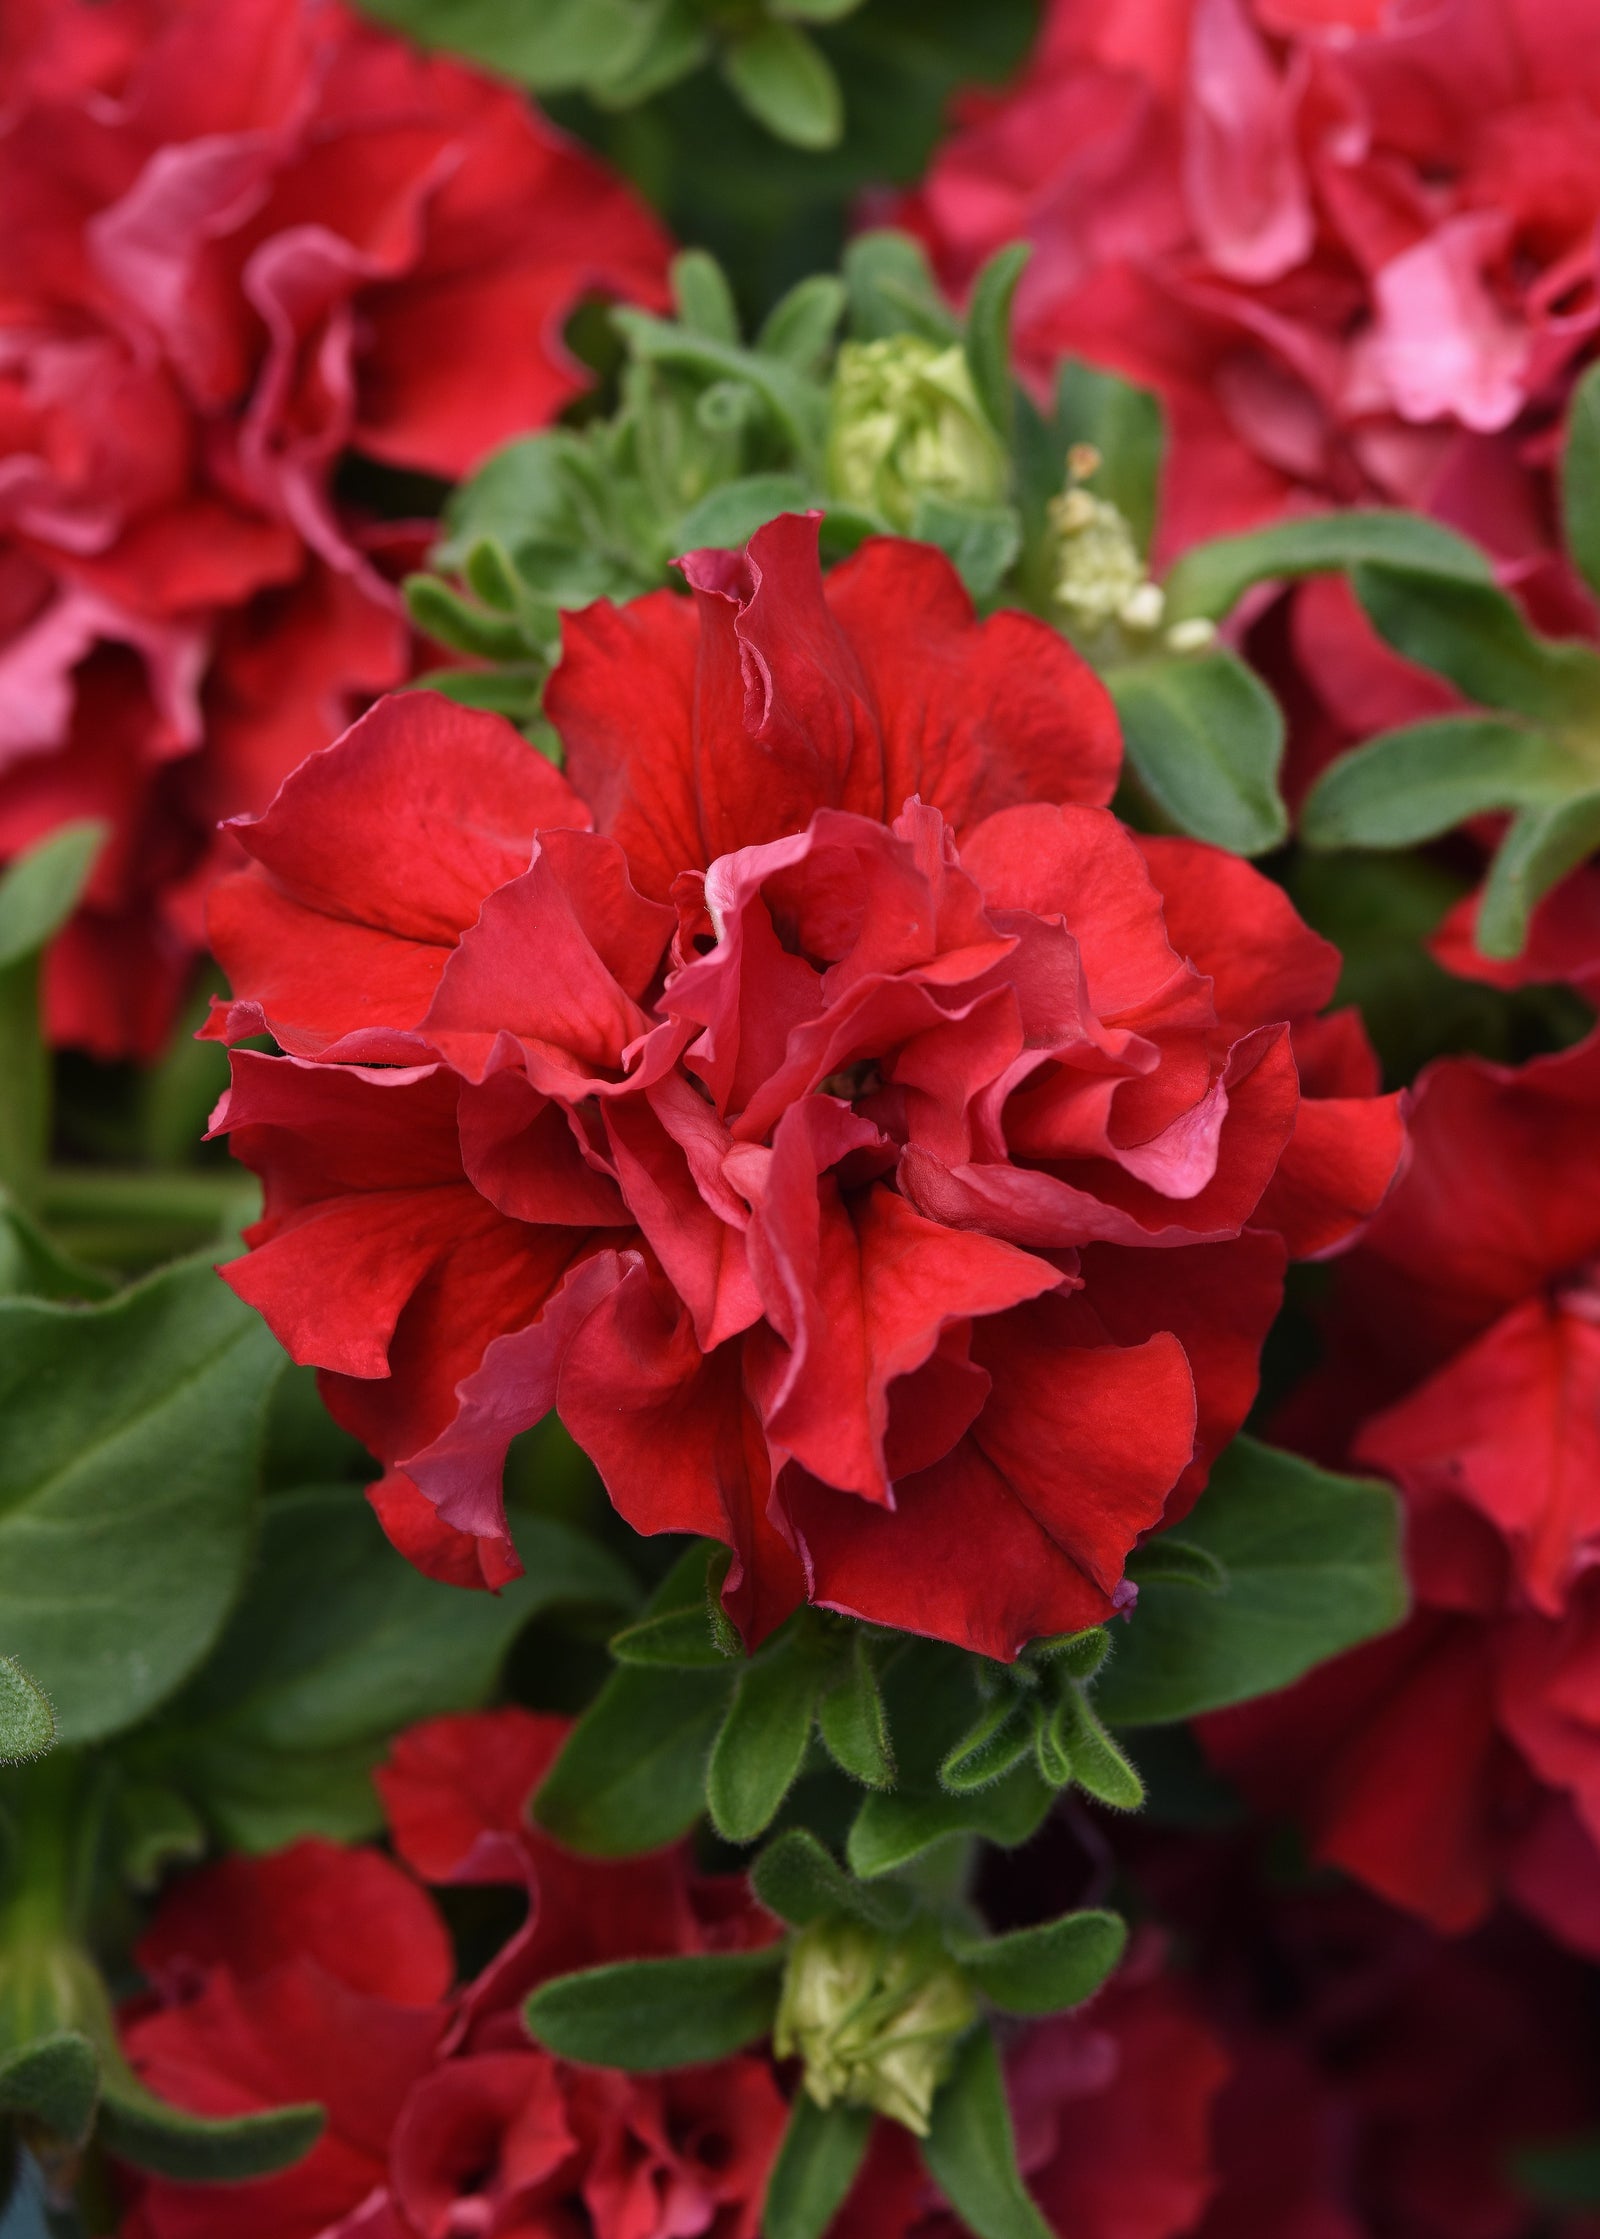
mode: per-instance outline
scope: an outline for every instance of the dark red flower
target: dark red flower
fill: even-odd
[[[1319,1672],[1285,1695],[1220,1715],[1207,1725],[1208,1748],[1264,1800],[1301,1811],[1320,1853],[1447,1929],[1481,1920],[1502,1888],[1583,1949],[1600,1952],[1600,1309],[1600,1040],[1511,1072],[1470,1059],[1440,1062],[1417,1087],[1411,1167],[1340,1276],[1332,1358],[1299,1411],[1303,1427],[1340,1422],[1352,1459],[1392,1476],[1405,1498],[1416,1613],[1401,1631]]]
[[[123,2045],[139,2074],[166,2097],[195,2111],[225,2114],[313,2098],[327,2106],[329,2128],[306,2161],[277,2177],[225,2188],[134,2178],[124,2239],[198,2239],[224,2230],[262,2239],[526,2239],[757,2239],[761,2203],[787,2111],[767,2061],[750,2056],[663,2078],[568,2067],[531,2043],[518,2018],[521,1998],[544,1975],[621,1958],[739,1947],[777,1932],[739,1880],[698,1878],[684,1849],[612,1864],[570,1856],[524,1821],[526,1799],[559,1748],[566,1722],[511,1709],[434,1721],[402,1735],[379,1779],[398,1849],[426,1880],[513,1882],[528,1890],[529,1922],[473,1983],[453,1993],[454,1962],[442,1922],[418,1882],[376,1852],[307,1841],[268,1859],[230,1859],[175,1885],[137,1952],[154,1992],[123,2017]]]
[[[1033,59],[1008,93],[972,97],[906,213],[928,236],[945,277],[961,291],[986,255],[1017,237],[1035,244],[1016,302],[1022,363],[1042,383],[1069,352],[1111,365],[1163,393],[1174,431],[1161,536],[1169,551],[1305,503],[1386,500],[1441,513],[1511,560],[1544,569],[1551,536],[1548,432],[1600,326],[1593,216],[1600,197],[1600,35],[1586,0],[1442,0],[1420,7],[1339,0],[1053,0]]]
[[[0,58],[0,697],[0,854],[20,846],[48,814],[110,813],[117,838],[80,921],[51,962],[50,1029],[105,1053],[148,1052],[170,1018],[173,988],[196,947],[191,889],[204,881],[216,817],[262,804],[287,770],[406,669],[399,609],[360,523],[335,501],[333,472],[346,453],[449,478],[468,471],[499,440],[551,417],[584,379],[561,339],[564,319],[588,290],[660,301],[667,245],[652,217],[601,165],[554,133],[511,89],[409,46],[330,0],[67,0],[17,14]],[[126,704],[105,729],[106,674]]]
[[[693,604],[666,593],[573,617],[547,706],[568,753],[562,778],[499,722],[417,696],[386,703],[289,781],[266,816],[237,828],[254,865],[215,894],[211,934],[237,990],[217,1031],[275,1034],[284,1057],[241,1055],[219,1123],[267,1184],[252,1254],[226,1272],[392,1472],[379,1504],[408,1552],[462,1576],[460,1558],[419,1529],[419,1492],[450,1528],[503,1551],[499,1472],[507,1441],[554,1405],[637,1529],[708,1533],[735,1550],[728,1603],[755,1640],[804,1599],[1009,1656],[1030,1636],[1092,1624],[1119,1605],[1123,1561],[1139,1534],[1188,1506],[1249,1404],[1286,1253],[1335,1247],[1383,1197],[1400,1148],[1396,1104],[1376,1102],[1360,1031],[1316,1023],[1338,961],[1259,873],[1194,842],[1134,839],[1107,811],[1119,746],[1103,687],[1052,630],[1013,613],[978,624],[949,564],[931,549],[881,540],[822,582],[812,524],[791,516],[758,533],[748,554],[692,558]]]

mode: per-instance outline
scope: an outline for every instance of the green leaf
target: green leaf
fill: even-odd
[[[1381,562],[1462,583],[1493,584],[1492,564],[1479,548],[1435,521],[1402,511],[1353,509],[1282,522],[1266,529],[1217,539],[1192,548],[1176,563],[1165,582],[1168,620],[1199,618],[1222,620],[1253,585]]]
[[[238,1590],[247,1554],[266,1403],[284,1357],[264,1325],[206,1266],[188,1263],[166,1270],[105,1305],[78,1309],[20,1301],[0,1302],[0,1407],[7,1429],[0,1451],[0,1636],[52,1697],[62,1742],[96,1740],[136,1721],[176,1687],[212,1645]]]
[[[534,1992],[523,2009],[529,2033],[561,2058],[634,2072],[653,2072],[718,2061],[769,2033],[775,2012],[784,1948],[780,1945],[749,1951],[616,1963],[552,1979]]]
[[[921,2144],[924,2161],[939,2190],[978,2239],[1053,2239],[1050,2229],[1026,2190],[1017,2163],[1015,2139],[998,2055],[989,2030],[976,2029],[958,2052],[954,2071],[933,2102],[930,2134]]]
[[[0,1299],[24,1296],[60,1301],[99,1302],[113,1293],[116,1284],[97,1270],[84,1266],[62,1251],[22,1209],[0,1192]]]
[[[1165,438],[1162,408],[1155,394],[1107,370],[1070,357],[1062,363],[1057,378],[1054,448],[1059,462],[1072,444],[1090,444],[1100,455],[1102,463],[1091,479],[1092,490],[1122,512],[1142,553],[1148,550],[1154,536]],[[1057,465],[1056,486],[1059,490],[1061,467]]]
[[[725,1665],[721,1670],[698,1672],[622,1667],[611,1675],[577,1725],[534,1801],[535,1819],[567,1846],[597,1856],[622,1856],[662,1846],[681,1837],[701,1814],[707,1761],[733,1686],[733,1672]]]
[[[1226,1571],[1211,1552],[1190,1542],[1164,1533],[1138,1547],[1126,1562],[1126,1575],[1140,1586],[1155,1582],[1187,1585],[1203,1592],[1214,1593],[1225,1591],[1228,1582]]]
[[[1030,1707],[1030,1720],[1035,1761],[1040,1778],[1052,1790],[1063,1790],[1073,1782],[1075,1770],[1071,1746],[1074,1723],[1074,1700],[1069,1692],[1059,1696],[1052,1702],[1035,1700]]]
[[[1114,1913],[1092,1910],[1070,1913],[1055,1920],[989,1939],[963,1938],[952,1942],[952,1952],[975,1989],[991,2003],[1007,2013],[1028,2016],[1048,2014],[1081,2004],[1097,1990],[1120,1962],[1127,1940],[1126,1923]]]
[[[110,2075],[103,2082],[99,2137],[114,2157],[153,2173],[192,2183],[237,2182],[287,2169],[304,2158],[326,2127],[322,2108],[312,2105],[292,2105],[228,2119],[198,2117],[154,2097],[130,2077]]]
[[[818,378],[826,371],[846,302],[844,281],[831,274],[815,274],[798,282],[775,304],[758,333],[756,347],[760,353],[781,359],[803,374]]]
[[[727,1669],[729,1658],[715,1639],[703,1607],[670,1610],[641,1620],[613,1636],[608,1646],[614,1659],[621,1664],[689,1669]]]
[[[48,1151],[51,1122],[51,1065],[41,1034],[38,985],[41,952],[75,908],[109,828],[98,822],[75,822],[63,826],[15,858],[0,876],[0,1081],[0,1182],[29,1195]]]
[[[1600,656],[1587,646],[1543,640],[1530,630],[1511,599],[1492,583],[1457,580],[1393,566],[1370,564],[1356,568],[1352,580],[1358,596],[1380,634],[1403,655],[1447,677],[1471,701],[1548,722],[1593,725],[1600,717]]]
[[[762,1904],[790,1926],[801,1927],[829,1915],[844,1914],[877,1928],[898,1929],[909,1919],[914,1903],[910,1891],[897,1883],[868,1888],[847,1874],[811,1830],[796,1826],[780,1835],[762,1851],[750,1870],[751,1887]]]
[[[986,261],[974,281],[963,334],[963,349],[977,398],[992,426],[1008,444],[1014,417],[1010,338],[1010,313],[1017,282],[1032,252],[1030,243],[1016,242],[1000,249]]]
[[[38,2038],[19,2048],[0,2052],[0,2113],[37,2123],[56,2138],[78,2145],[88,2137],[99,2091],[99,2062],[89,2038],[75,2030],[60,2030]]]
[[[895,1777],[895,1763],[887,1714],[865,1636],[857,1632],[850,1641],[845,1668],[824,1693],[818,1709],[818,1725],[824,1745],[840,1769],[867,1788],[891,1788]]]
[[[12,1657],[0,1655],[0,1764],[19,1764],[43,1756],[53,1745],[55,1738],[55,1717],[48,1695]]]
[[[732,291],[717,261],[703,249],[684,250],[674,258],[670,270],[670,283],[679,319],[691,331],[736,347],[741,341],[740,325]]]
[[[115,1849],[120,1876],[135,1890],[152,1893],[169,1870],[177,1865],[198,1863],[208,1846],[205,1823],[177,1790],[154,1781],[124,1778],[117,1788],[114,1807]]]
[[[1137,1608],[1117,1632],[1117,1646],[1096,1687],[1097,1710],[1114,1726],[1168,1723],[1285,1687],[1317,1664],[1393,1627],[1407,1607],[1397,1502],[1388,1486],[1327,1473],[1298,1458],[1241,1437],[1219,1459],[1206,1492],[1184,1526],[1185,1536],[1211,1554],[1228,1574],[1225,1592],[1198,1594],[1188,1585],[1153,1583],[1141,1586]]]
[[[543,669],[525,665],[517,668],[492,670],[444,669],[426,672],[399,689],[433,691],[459,705],[501,715],[521,724],[537,713],[542,693]]]
[[[1591,366],[1577,385],[1571,402],[1561,472],[1561,493],[1566,545],[1573,559],[1593,590],[1600,592],[1600,367]]]
[[[1519,2188],[1541,2204],[1559,2208],[1587,2209],[1600,2207],[1600,2130],[1567,2140],[1524,2147],[1512,2155],[1512,2173]]]
[[[62,926],[76,906],[109,829],[103,822],[81,821],[61,825],[50,836],[15,857],[0,877],[0,971],[35,956]]]
[[[954,1745],[938,1769],[940,1784],[953,1794],[966,1794],[988,1787],[1013,1769],[1030,1748],[1031,1730],[1027,1697],[1006,1687]]]
[[[408,615],[417,629],[438,643],[477,658],[495,661],[526,661],[531,650],[521,624],[509,616],[465,598],[436,576],[415,572],[405,578],[402,588]]]
[[[808,1633],[798,1628],[768,1645],[759,1656],[743,1665],[731,1705],[713,1747],[707,1774],[706,1799],[713,1824],[726,1841],[752,1842],[770,1825],[801,1768],[810,1735],[822,1674]]]
[[[851,333],[858,340],[878,340],[909,332],[943,344],[958,338],[959,327],[935,280],[925,249],[914,237],[890,228],[865,232],[848,243],[843,253],[842,270],[847,290]]]
[[[810,38],[794,24],[769,19],[731,40],[723,55],[723,74],[744,108],[779,139],[810,151],[835,147],[843,135],[843,103],[838,81],[829,63]]]
[[[839,21],[853,13],[863,4],[863,0],[769,0],[770,13],[782,18],[815,23],[830,23]]]
[[[1157,659],[1113,668],[1103,674],[1122,722],[1128,759],[1157,807],[1182,831],[1239,855],[1255,856],[1277,847],[1288,834],[1287,815],[1277,786],[1284,741],[1283,716],[1271,693],[1235,655],[1221,647],[1192,658]]]
[[[1527,808],[1513,820],[1492,865],[1477,914],[1476,938],[1485,955],[1507,958],[1517,955],[1526,941],[1530,911],[1543,896],[1600,845],[1600,789],[1592,788],[1555,804]]]
[[[1105,1729],[1081,1688],[1074,1687],[1062,1700],[1068,1715],[1064,1738],[1073,1781],[1088,1794],[1111,1808],[1128,1811],[1138,1810],[1144,1800],[1144,1783],[1133,1765]]]
[[[491,1597],[430,1581],[389,1546],[357,1487],[303,1488],[269,1501],[252,1582],[216,1650],[151,1738],[148,1751],[193,1793],[233,1845],[257,1851],[312,1832],[348,1838],[374,1831],[378,1814],[369,1775],[396,1729],[441,1713],[475,1707],[489,1696],[511,1642],[533,1615],[561,1604],[625,1608],[634,1590],[629,1574],[594,1541],[549,1518],[517,1516],[514,1531],[526,1574]]]
[[[975,599],[987,599],[997,591],[1021,548],[1021,523],[1014,509],[1005,506],[989,507],[961,503],[928,491],[919,494],[909,531],[912,538],[935,545],[949,556]]]
[[[799,474],[772,472],[739,477],[709,492],[679,519],[672,539],[675,547],[685,552],[704,548],[730,549],[742,547],[759,527],[784,513],[808,511],[816,501],[812,486]]]
[[[784,2136],[768,2182],[761,2225],[764,2239],[823,2239],[858,2174],[875,2121],[873,2110],[837,2103],[824,2111],[803,2088],[796,2092]]]
[[[365,10],[430,45],[472,58],[544,92],[599,88],[637,64],[654,38],[666,0],[363,0]]]
[[[1427,720],[1385,732],[1334,761],[1312,788],[1301,811],[1300,837],[1313,848],[1406,847],[1442,834],[1478,814],[1515,807],[1560,802],[1592,781],[1578,757],[1556,737],[1501,718],[1462,714]]]
[[[1092,1678],[1100,1669],[1111,1649],[1111,1637],[1107,1626],[1100,1625],[1074,1633],[1042,1638],[1031,1643],[1026,1653],[1030,1662],[1040,1664],[1060,1664],[1071,1677],[1080,1680]]]
[[[1054,1796],[1031,1761],[1025,1759],[1000,1779],[973,1793],[948,1794],[935,1787],[902,1788],[866,1797],[847,1837],[847,1857],[855,1874],[871,1879],[905,1865],[933,1846],[957,1836],[973,1834],[1007,1849],[1025,1842],[1043,1822]]]

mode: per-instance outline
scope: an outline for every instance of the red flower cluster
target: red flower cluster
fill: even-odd
[[[1600,1954],[1600,1302],[1600,1038],[1511,1072],[1470,1059],[1441,1061],[1416,1089],[1410,1169],[1341,1274],[1333,1357],[1301,1407],[1301,1428],[1325,1415],[1324,1440],[1394,1479],[1406,1501],[1416,1612],[1401,1631],[1318,1672],[1292,1691],[1208,1721],[1208,1749],[1261,1800],[1301,1812],[1319,1853],[1448,1930],[1483,1919],[1501,1889],[1579,1948]]]
[[[754,2055],[659,2078],[567,2066],[531,2043],[520,2024],[519,2001],[546,1976],[617,1959],[748,1947],[771,1939],[776,1926],[750,1904],[742,1880],[696,1878],[682,1850],[611,1864],[576,1858],[525,1824],[521,1810],[560,1746],[564,1722],[513,1709],[430,1722],[401,1736],[378,1780],[403,1868],[376,1852],[307,1839],[267,1859],[228,1858],[170,1891],[136,1953],[154,1991],[123,2018],[124,2051],[153,2090],[198,2114],[229,2115],[311,2099],[326,2106],[329,2126],[307,2159],[277,2177],[226,2188],[135,2178],[123,2239],[544,2239],[578,2231],[602,2239],[758,2239],[762,2198],[787,2111],[767,2061]],[[444,1921],[421,1884],[507,1883],[528,1890],[527,1923],[473,1984],[454,1991],[455,1963]]]
[[[1163,393],[1175,431],[1162,535],[1168,550],[1262,519],[1299,500],[1396,502],[1444,514],[1509,559],[1531,559],[1549,545],[1549,429],[1600,325],[1594,217],[1600,198],[1600,20],[1584,0],[1055,0],[1031,64],[1008,94],[973,97],[908,210],[958,289],[993,250],[1018,237],[1036,245],[1018,294],[1018,343],[1026,367],[1043,380],[1067,352],[1111,365]]]
[[[375,564],[376,543],[336,500],[332,477],[344,453],[454,477],[507,436],[548,419],[582,381],[562,342],[562,322],[588,289],[660,300],[667,242],[652,217],[593,160],[557,136],[509,89],[414,50],[329,0],[18,0],[0,33],[0,856],[78,815],[104,816],[114,828],[82,914],[53,954],[47,987],[52,1034],[106,1053],[153,1051],[200,940],[197,894],[213,864],[217,818],[262,804],[285,773],[405,670],[406,648],[397,601]]]
[[[217,1123],[266,1182],[265,1213],[227,1279],[322,1378],[328,1404],[390,1467],[377,1498],[392,1537],[427,1568],[495,1581],[508,1571],[499,1471],[509,1439],[555,1406],[636,1529],[706,1533],[734,1549],[728,1604],[753,1642],[804,1599],[1009,1658],[1028,1638],[1096,1623],[1124,1600],[1123,1562],[1139,1535],[1187,1508],[1249,1405],[1287,1254],[1328,1251],[1381,1201],[1401,1147],[1397,1101],[1373,1098],[1371,1058],[1353,1017],[1319,1020],[1338,961],[1258,872],[1197,843],[1131,836],[1107,810],[1120,748],[1104,689],[1053,630],[1015,613],[978,623],[950,565],[932,549],[881,539],[822,581],[813,522],[785,517],[738,554],[688,560],[693,603],[668,592],[573,617],[547,700],[571,783],[498,722],[419,695],[385,703],[289,779],[267,815],[237,827],[253,865],[216,890],[211,932],[237,992],[216,1031],[275,1036],[285,1056],[240,1055]]]

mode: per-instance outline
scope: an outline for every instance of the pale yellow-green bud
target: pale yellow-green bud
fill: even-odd
[[[846,1918],[812,1922],[792,1943],[773,2037],[777,2055],[802,2059],[806,2092],[821,2107],[840,2101],[873,2109],[925,2137],[934,2095],[949,2073],[957,2043],[976,2017],[976,2004],[967,1983],[928,1930],[893,1939]]]
[[[1006,455],[976,396],[965,357],[959,345],[942,346],[918,336],[904,335],[867,342],[846,342],[839,349],[832,390],[826,470],[832,496],[874,510],[900,530],[910,528],[919,498],[925,494],[977,505],[994,505],[1004,497],[1007,478]]]

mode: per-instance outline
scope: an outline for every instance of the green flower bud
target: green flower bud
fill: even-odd
[[[893,1939],[852,1920],[834,1918],[811,1923],[791,1943],[773,2041],[779,2057],[799,2056],[808,2095],[824,2109],[836,2101],[871,2108],[925,2137],[933,2096],[949,2073],[957,2043],[977,2016],[972,1990],[929,1928]]]
[[[942,346],[911,334],[864,342],[846,342],[839,348],[832,391],[826,479],[835,498],[872,509],[900,529],[910,528],[919,498],[925,494],[981,505],[998,504],[1006,491],[1008,459],[979,402],[960,346]]]

